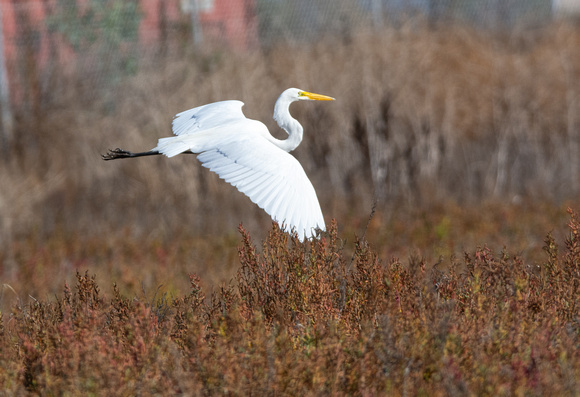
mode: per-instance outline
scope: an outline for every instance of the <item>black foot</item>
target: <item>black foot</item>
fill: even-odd
[[[114,149],[109,149],[107,153],[103,155],[101,155],[103,160],[112,160],[121,158],[125,158],[134,157],[134,153],[118,148]]]

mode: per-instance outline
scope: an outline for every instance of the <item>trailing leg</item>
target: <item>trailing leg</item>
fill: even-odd
[[[147,156],[158,155],[162,154],[157,151],[151,150],[153,151],[135,153],[118,148],[114,149],[110,149],[105,155],[101,155],[103,160],[111,160],[123,158],[130,158]]]

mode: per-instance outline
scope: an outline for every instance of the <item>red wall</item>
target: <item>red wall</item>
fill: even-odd
[[[72,47],[57,35],[52,35],[50,42],[45,20],[56,0],[1,0],[5,58],[12,99],[18,103],[30,94],[29,91],[38,89],[38,81],[29,81],[32,77],[39,80],[43,69],[47,65],[51,55],[56,56],[63,69],[73,65],[75,56]],[[257,18],[255,10],[255,0],[213,0],[211,9],[205,10],[200,13],[204,43],[224,45],[232,49],[242,51],[255,47],[257,43]],[[142,48],[151,48],[161,41],[162,26],[180,24],[187,27],[190,22],[190,16],[182,13],[180,0],[140,0],[142,17],[139,29],[139,41]],[[89,0],[76,0],[79,5],[88,4]],[[23,39],[33,45],[23,46]],[[23,25],[29,24],[24,30]],[[31,74],[31,70],[37,71]]]
[[[255,6],[255,0],[213,0],[214,6],[212,12],[202,13],[200,17],[204,32],[204,37],[213,38],[221,38],[231,48],[239,50],[244,50],[256,46],[257,42],[257,20]]]

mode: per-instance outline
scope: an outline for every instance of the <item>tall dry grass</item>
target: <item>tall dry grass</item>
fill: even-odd
[[[580,29],[563,24],[525,32],[484,33],[457,25],[433,30],[414,21],[373,36],[358,34],[327,38],[315,44],[282,45],[257,53],[206,52],[161,60],[115,87],[89,87],[84,76],[57,80],[60,85],[35,117],[22,110],[17,116],[17,138],[0,166],[0,364],[0,389],[13,394],[52,393],[122,394],[248,392],[315,395],[326,394],[462,395],[467,394],[578,394],[579,217],[570,210],[569,230],[562,233],[563,215],[558,202],[576,199],[578,192]],[[277,95],[290,85],[337,97],[336,103],[296,103],[291,110],[305,127],[305,143],[295,151],[318,191],[327,221],[339,219],[320,240],[302,245],[270,225],[267,215],[188,156],[103,162],[99,155],[114,146],[145,151],[169,133],[172,114],[211,101],[236,98],[246,101],[245,115],[263,120],[276,135],[283,136],[270,118]],[[243,227],[241,244],[235,228],[241,221],[258,242],[270,231],[262,249],[257,249]],[[366,230],[368,213],[374,197],[377,201],[375,217]],[[350,236],[364,230],[376,246]]]
[[[17,118],[17,140],[0,169],[0,214],[4,242],[31,230],[45,234],[60,230],[96,235],[127,229],[139,235],[178,233],[222,233],[242,222],[254,232],[264,229],[270,220],[262,211],[187,156],[172,159],[158,158],[103,162],[99,156],[111,147],[148,151],[159,138],[170,134],[171,115],[188,108],[213,101],[237,98],[245,101],[245,115],[264,121],[275,135],[283,137],[271,117],[274,101],[284,88],[294,86],[337,97],[334,103],[293,105],[292,113],[305,126],[305,140],[295,153],[312,179],[328,221],[342,216],[367,217],[373,197],[378,198],[378,208],[386,213],[401,203],[421,206],[449,200],[464,203],[493,199],[517,201],[574,199],[580,191],[580,28],[558,23],[535,30],[489,33],[457,25],[434,29],[415,21],[374,34],[347,34],[308,44],[276,46],[266,50],[243,54],[220,51],[174,55],[159,60],[113,88],[86,87],[84,76],[57,80],[60,88],[46,103],[38,119],[21,112]]]
[[[182,276],[190,285],[189,293],[171,294],[158,293],[130,298],[115,285],[111,293],[103,293],[96,277],[80,273],[54,297],[17,303],[9,315],[0,312],[0,388],[10,395],[48,394],[143,395],[318,395],[424,395],[435,396],[492,395],[549,395],[576,396],[580,388],[580,339],[578,311],[580,303],[580,221],[570,209],[569,235],[562,246],[549,234],[545,239],[545,255],[538,265],[505,251],[495,253],[486,247],[467,252],[463,259],[456,259],[448,272],[429,266],[421,259],[382,261],[364,239],[355,241],[354,255],[347,255],[334,222],[318,241],[303,244],[274,226],[260,251],[243,227],[239,254],[240,266],[235,279],[210,293],[197,275]],[[136,255],[129,268],[154,267],[161,261]]]

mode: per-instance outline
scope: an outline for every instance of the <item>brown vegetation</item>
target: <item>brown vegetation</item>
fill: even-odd
[[[260,253],[245,230],[241,227],[240,266],[235,279],[209,295],[201,286],[199,276],[190,275],[190,293],[176,297],[157,293],[150,297],[127,299],[115,285],[112,296],[102,295],[94,276],[78,274],[76,283],[52,300],[38,300],[15,306],[0,334],[0,385],[6,393],[129,395],[178,394],[199,395],[215,394],[346,395],[575,395],[580,389],[580,336],[578,318],[580,299],[580,225],[577,215],[571,211],[570,232],[563,254],[550,234],[545,240],[545,259],[539,267],[526,262],[522,258],[481,248],[454,262],[450,271],[445,273],[417,258],[404,264],[395,259],[383,263],[363,239],[355,241],[354,256],[346,255],[334,223],[320,240],[303,245],[274,226]],[[136,259],[132,266],[152,266]]]
[[[390,28],[376,35],[363,34],[325,39],[316,44],[284,45],[246,55],[221,52],[183,55],[181,59],[162,60],[116,87],[86,87],[93,76],[79,76],[79,85],[68,79],[47,103],[40,120],[31,119],[28,113],[19,114],[16,146],[0,171],[1,186],[9,186],[0,203],[4,232],[28,231],[31,227],[48,234],[58,227],[90,234],[105,233],[127,226],[137,233],[162,235],[184,229],[200,235],[234,229],[241,220],[252,230],[267,228],[268,217],[188,156],[169,160],[163,158],[105,164],[98,156],[112,146],[144,151],[154,147],[158,138],[169,135],[172,114],[208,102],[235,98],[244,100],[246,116],[263,120],[276,136],[281,133],[272,118],[273,103],[283,89],[292,85],[337,97],[337,101],[328,106],[295,104],[291,111],[305,126],[305,140],[295,153],[314,182],[328,220],[347,213],[366,218],[374,196],[379,199],[378,208],[390,212],[395,204],[428,205],[449,200],[465,204],[497,199],[519,202],[547,200],[557,203],[580,194],[578,155],[580,144],[580,31],[573,26],[556,24],[533,31],[491,34],[459,26],[432,30],[412,22],[399,28]]]
[[[580,187],[580,29],[562,23],[524,32],[484,33],[456,25],[435,30],[412,21],[377,35],[347,34],[311,44],[276,46],[259,53],[208,52],[163,60],[116,86],[98,89],[86,83],[90,75],[67,81],[42,107],[39,118],[31,119],[25,110],[18,113],[15,145],[4,153],[0,170],[0,312],[0,389],[13,394],[231,394],[274,394],[513,395],[578,394],[580,370],[578,217],[571,211],[569,233],[562,233],[566,202],[575,207]],[[338,219],[318,241],[301,244],[269,225],[269,216],[188,156],[102,162],[99,155],[112,147],[146,151],[170,133],[171,116],[184,109],[216,100],[243,99],[245,115],[264,121],[274,134],[280,134],[271,116],[276,96],[290,85],[337,97],[329,106],[293,104],[292,111],[305,127],[305,140],[295,153],[314,182],[326,219]],[[376,214],[367,228],[367,218],[376,197]],[[235,228],[243,222],[241,246]],[[265,244],[256,248],[248,235]]]

